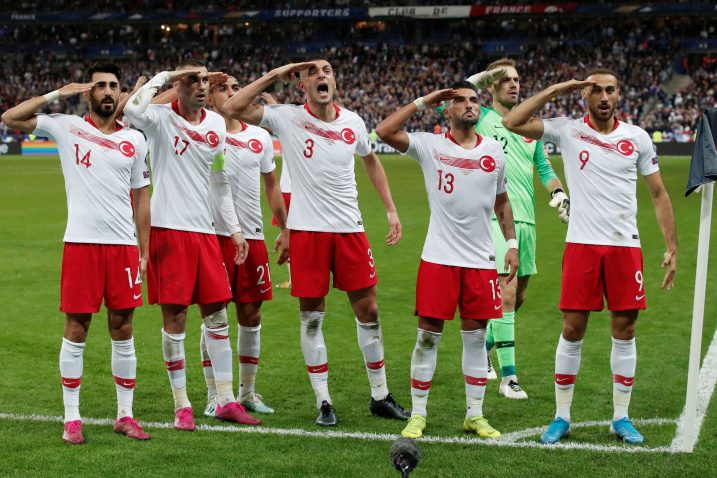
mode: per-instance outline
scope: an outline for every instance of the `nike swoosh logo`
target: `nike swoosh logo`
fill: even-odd
[[[262,294],[267,292],[267,291],[271,290],[271,287],[269,287],[265,289],[260,289],[260,293],[262,293]]]
[[[373,279],[376,275],[376,273],[374,272],[370,274],[369,277],[371,279]]]
[[[563,383],[568,381],[570,379],[566,378],[557,378],[554,380],[558,383]]]
[[[133,297],[135,300],[140,298],[142,295],[142,293],[135,295],[133,295]]]
[[[640,296],[637,296],[636,294],[635,299],[636,300],[640,300],[644,298],[645,296],[644,294]]]
[[[494,310],[497,310],[501,308],[502,306],[502,304],[501,304],[497,306],[494,306]]]

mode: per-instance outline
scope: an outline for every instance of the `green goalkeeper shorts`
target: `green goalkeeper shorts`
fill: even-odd
[[[537,273],[537,269],[535,260],[536,252],[536,228],[534,224],[520,222],[516,222],[515,226],[518,245],[519,264],[517,276],[519,277],[533,275]],[[497,220],[492,220],[492,235],[496,250],[496,267],[499,274],[506,274],[509,272],[505,270],[505,255],[508,251],[507,244]]]

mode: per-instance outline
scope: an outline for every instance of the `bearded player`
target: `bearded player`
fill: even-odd
[[[43,96],[32,98],[5,112],[1,120],[10,127],[24,132],[53,138],[57,144],[66,188],[68,215],[62,266],[60,310],[65,313],[65,325],[59,361],[65,411],[63,441],[74,444],[85,443],[79,407],[85,344],[93,313],[99,313],[103,299],[108,312],[108,325],[112,347],[111,368],[116,388],[118,411],[113,430],[135,439],[146,440],[150,438],[133,417],[132,405],[136,380],[136,358],[132,328],[132,318],[135,307],[142,305],[141,285],[148,262],[150,233],[149,174],[146,163],[147,145],[141,133],[124,127],[114,119],[120,93],[120,69],[114,64],[95,65],[87,73],[88,83],[67,85]],[[83,118],[64,114],[36,115],[37,111],[57,99],[65,99],[81,93],[89,108],[89,114]],[[131,193],[134,205],[134,223]]]
[[[205,326],[203,333],[208,353],[213,366],[217,395],[216,418],[223,420],[254,425],[258,424],[235,399],[233,391],[232,358],[225,302],[233,297],[214,227],[215,221],[220,220],[225,224],[236,251],[235,263],[243,262],[247,253],[247,246],[234,207],[224,161],[226,126],[222,116],[205,108],[209,85],[209,72],[199,61],[189,59],[181,63],[176,71],[159,73],[130,98],[125,108],[125,114],[133,127],[141,129],[148,138],[154,183],[152,206],[151,248],[148,272],[150,303],[160,303],[163,318],[162,349],[174,400],[175,418],[174,427],[179,430],[193,431],[195,427],[192,408],[187,394],[184,344],[188,306],[197,302]],[[179,97],[170,104],[150,104],[157,90],[167,82],[174,82]],[[210,203],[217,200],[219,217],[214,217]]]
[[[572,398],[581,358],[582,343],[591,311],[602,310],[606,298],[611,317],[612,349],[610,359],[613,377],[613,397],[614,411],[610,432],[631,445],[643,443],[644,437],[637,431],[628,414],[636,367],[635,329],[639,310],[646,308],[642,253],[636,219],[637,211],[636,184],[638,173],[645,178],[666,246],[662,266],[667,269],[661,288],[672,288],[676,270],[677,250],[676,230],[671,202],[660,175],[656,153],[648,134],[639,127],[618,121],[614,113],[621,95],[617,75],[610,70],[598,69],[591,72],[584,81],[571,80],[551,86],[517,106],[503,120],[504,126],[516,133],[533,139],[553,142],[561,148],[567,184],[572,196],[572,209],[564,253],[560,303],[563,319],[562,333],[557,347],[554,379],[557,408],[555,418],[541,438],[542,443],[553,444],[569,434]],[[532,116],[553,98],[566,95],[579,90],[589,112],[580,119],[560,118],[541,120]]]
[[[337,420],[328,386],[328,363],[326,347],[322,333],[325,299],[329,289],[329,276],[333,273],[333,286],[347,293],[355,315],[359,346],[362,350],[371,388],[370,410],[375,415],[406,420],[409,414],[393,399],[388,390],[385,371],[383,342],[376,297],[377,280],[373,253],[364,232],[363,221],[358,206],[354,167],[354,153],[362,157],[369,177],[385,206],[390,228],[386,242],[393,246],[401,239],[401,227],[382,165],[371,149],[365,125],[358,115],[334,104],[336,82],[332,65],[325,60],[286,65],[273,70],[244,88],[222,107],[228,115],[253,124],[268,127],[278,135],[292,182],[292,200],[288,223],[291,240],[291,294],[299,298],[301,347],[319,411],[316,421],[319,426],[334,426]],[[287,79],[295,73],[300,73],[299,86],[306,94],[306,103],[302,105],[268,105],[252,104],[258,95],[279,79]]]
[[[408,438],[420,438],[426,428],[427,402],[437,361],[437,351],[446,321],[453,320],[457,306],[460,312],[463,349],[462,362],[467,408],[463,429],[484,438],[496,438],[501,435],[483,416],[483,402],[487,380],[486,328],[489,321],[502,316],[501,291],[491,230],[491,213],[495,212],[508,245],[502,266],[509,272],[505,282],[510,283],[516,275],[518,264],[518,251],[513,219],[506,189],[505,162],[502,148],[496,140],[477,135],[474,128],[479,118],[480,108],[477,90],[470,82],[455,83],[451,89],[436,91],[401,108],[378,125],[377,132],[383,141],[418,161],[423,173],[431,214],[417,279],[415,313],[418,317],[418,335],[411,362],[411,384],[412,406],[411,418],[401,434]],[[446,99],[445,114],[450,122],[450,129],[444,136],[428,133],[408,133],[400,129],[416,112],[436,106]]]

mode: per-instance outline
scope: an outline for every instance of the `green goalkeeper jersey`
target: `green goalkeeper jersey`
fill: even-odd
[[[508,183],[508,194],[515,222],[535,224],[535,198],[533,182],[534,166],[537,170],[543,185],[547,185],[548,181],[557,177],[545,152],[543,142],[525,138],[506,129],[502,124],[502,117],[494,108],[481,106],[479,121],[475,128],[478,134],[495,139],[502,145],[506,160],[506,175]]]

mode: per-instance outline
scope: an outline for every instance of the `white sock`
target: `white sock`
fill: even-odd
[[[437,351],[441,338],[442,334],[428,331],[419,328],[417,334],[417,341],[412,355],[411,366],[411,385],[412,407],[411,415],[416,415],[427,416],[427,403],[429,392],[437,361]]]
[[[63,391],[64,417],[65,423],[81,419],[79,411],[80,388],[83,371],[83,354],[85,343],[78,343],[72,342],[63,337],[59,358],[59,364]]]
[[[233,362],[232,353],[229,340],[229,330],[226,307],[204,318],[205,322],[204,336],[208,354],[212,363],[217,393],[217,401],[219,405],[223,407],[230,403],[235,401],[233,390]],[[207,321],[221,323],[222,325],[215,327],[210,327],[206,326]]]
[[[207,389],[207,396],[208,400],[215,398],[217,393],[212,363],[206,348],[206,341],[204,333],[205,326],[202,322],[200,337],[200,356]]]
[[[613,393],[614,411],[613,420],[619,420],[628,416],[628,410],[633,386],[636,367],[636,345],[635,338],[628,340],[623,340],[612,338],[611,363],[611,367],[613,375]]]
[[[467,408],[466,418],[471,418],[477,416],[483,416],[482,408],[487,380],[487,364],[486,329],[477,329],[472,331],[461,331],[463,345],[462,364],[462,368],[464,376]]]
[[[249,393],[254,392],[255,382],[258,368],[260,353],[260,335],[261,325],[254,327],[240,326],[237,342],[237,353],[239,357],[240,382],[239,385],[239,398],[243,397]]]
[[[576,378],[580,367],[582,340],[578,341],[567,341],[561,335],[556,352],[555,371],[556,418],[560,417],[567,421],[571,420],[570,411]]]
[[[314,311],[301,311],[300,314],[301,323],[300,328],[300,339],[302,351],[312,387],[316,397],[317,408],[320,408],[322,402],[325,401],[332,403],[328,388],[328,365],[327,352],[322,331],[322,324],[324,317],[324,312]]]
[[[185,352],[184,347],[185,333],[177,334],[169,334],[162,328],[162,351],[169,378],[174,400],[175,411],[183,408],[192,407],[187,395],[186,386]]]
[[[120,341],[111,340],[112,351],[111,364],[112,372],[116,387],[117,403],[118,407],[117,418],[129,417],[133,416],[132,408],[134,392],[136,381],[136,372],[137,360],[135,350],[133,336],[129,339]]]
[[[368,323],[361,323],[356,318],[358,343],[363,354],[366,368],[371,389],[371,395],[374,400],[383,400],[388,394],[388,392],[385,369],[383,340],[381,327],[379,321]]]

